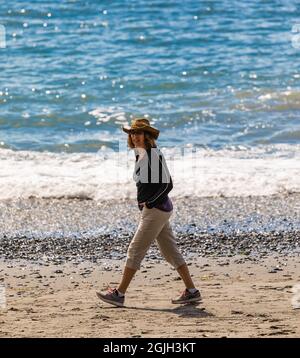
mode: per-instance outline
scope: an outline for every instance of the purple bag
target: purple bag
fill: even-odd
[[[173,209],[173,205],[171,199],[167,196],[166,200],[161,204],[155,206],[155,208],[156,208],[163,211],[168,212],[172,211]]]

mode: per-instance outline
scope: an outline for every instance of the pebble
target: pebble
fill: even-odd
[[[98,203],[92,200],[68,199],[44,199],[32,198],[0,201],[0,258],[5,260],[20,259],[37,262],[43,265],[60,265],[66,262],[77,264],[87,261],[97,263],[104,259],[125,259],[128,246],[137,228],[140,213],[134,200],[122,201],[109,201]],[[300,211],[294,210],[300,199],[300,195],[295,194],[284,196],[237,198],[203,198],[199,201],[193,198],[172,199],[176,210],[170,221],[181,252],[187,259],[191,256],[231,257],[237,255],[243,256],[237,263],[242,263],[248,260],[254,262],[274,253],[283,258],[287,255],[299,256],[300,250]],[[162,260],[158,249],[154,244],[145,259],[151,263]],[[274,273],[283,270],[280,268],[271,268],[269,272]],[[112,267],[106,266],[102,270],[111,271]],[[228,265],[227,261],[221,261],[221,265]],[[60,269],[54,273],[63,273]]]

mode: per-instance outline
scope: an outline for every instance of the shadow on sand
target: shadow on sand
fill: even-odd
[[[173,313],[179,315],[179,317],[187,318],[190,317],[198,317],[203,318],[207,317],[211,317],[215,316],[213,314],[206,311],[203,307],[199,308],[199,305],[201,305],[201,301],[200,303],[183,305],[178,306],[174,308],[156,308],[146,307],[128,306],[120,307],[108,306],[110,307],[105,306],[101,306],[102,309],[109,310],[115,309],[124,310],[146,311],[155,312],[160,312]]]

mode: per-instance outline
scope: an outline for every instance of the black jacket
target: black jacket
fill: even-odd
[[[173,182],[164,157],[161,151],[157,147],[148,149],[140,161],[138,161],[140,155],[136,153],[136,162],[133,177],[136,183],[137,189],[137,197],[138,203],[145,202],[148,208],[152,208],[164,202],[167,198],[168,194],[173,188]]]

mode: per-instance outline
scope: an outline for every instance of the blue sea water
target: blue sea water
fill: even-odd
[[[300,22],[300,5],[298,1],[210,1],[178,0],[94,1],[90,0],[58,1],[25,1],[13,0],[8,2],[0,1],[0,24],[6,28],[6,48],[0,49],[1,63],[0,92],[0,137],[3,147],[20,150],[87,152],[97,151],[101,145],[114,148],[121,137],[120,125],[135,116],[147,115],[162,132],[161,143],[167,147],[189,143],[215,148],[240,145],[251,146],[279,143],[300,143],[300,49],[293,46],[293,26]]]
[[[161,132],[159,143],[166,148],[195,147],[209,151],[240,150],[258,153],[280,151],[287,157],[298,156],[300,139],[300,40],[296,32],[300,21],[300,2],[291,0],[215,1],[173,0],[94,1],[90,0],[28,1],[13,0],[0,3],[0,29],[5,29],[5,45],[0,50],[0,149],[5,151],[3,157],[16,155],[18,151],[66,153],[97,153],[100,148],[117,150],[120,142],[127,140],[120,128],[135,116],[147,116]],[[299,157],[291,165],[294,170],[299,162]],[[278,188],[286,184],[278,178]],[[298,184],[292,183],[295,190]]]

